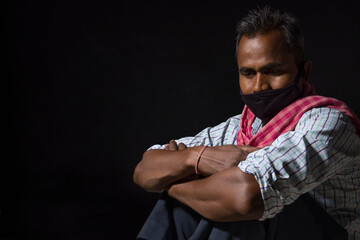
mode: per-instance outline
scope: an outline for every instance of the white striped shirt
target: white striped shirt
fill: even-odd
[[[249,154],[246,160],[239,163],[239,168],[243,171],[254,175],[259,184],[264,204],[264,213],[261,220],[273,217],[283,209],[284,205],[288,205],[295,201],[301,194],[309,192],[316,202],[321,206],[342,226],[349,232],[349,239],[360,239],[360,139],[349,117],[337,110],[328,108],[314,108],[303,115],[295,129],[280,136],[269,146]],[[205,129],[195,136],[182,138],[175,141],[182,142],[189,147],[202,145],[213,146],[219,146],[233,144],[237,145],[236,138],[239,128],[240,114],[214,127]],[[252,125],[252,134],[254,135],[262,128],[262,121],[257,118]],[[165,147],[160,145],[153,145],[152,149]]]

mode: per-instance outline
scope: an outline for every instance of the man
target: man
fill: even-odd
[[[173,140],[164,146],[156,145],[144,153],[143,158],[136,168],[134,174],[134,181],[146,190],[154,192],[164,191],[163,196],[159,201],[139,235],[140,239],[305,239],[360,239],[360,126],[359,121],[347,106],[338,100],[314,95],[314,88],[308,83],[312,62],[304,60],[303,37],[297,20],[286,13],[282,14],[266,7],[251,12],[241,20],[237,28],[238,33],[236,50],[241,98],[245,104],[242,114],[231,118],[215,127],[205,129],[196,136]]]

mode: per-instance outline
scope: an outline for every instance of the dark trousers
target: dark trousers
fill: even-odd
[[[163,240],[167,239],[174,240],[203,240],[207,239],[212,240],[299,240],[343,240],[347,239],[347,232],[324,211],[311,197],[306,194],[302,196],[289,206],[285,206],[282,212],[276,215],[274,218],[263,221],[254,220],[252,221],[227,222],[213,222],[202,217],[190,208],[163,193],[137,237],[137,239],[156,240]]]

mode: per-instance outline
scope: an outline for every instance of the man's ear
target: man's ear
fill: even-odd
[[[312,62],[309,60],[307,60],[306,62],[305,60],[303,72],[301,78],[303,83],[308,82],[309,82],[311,69],[312,69]]]

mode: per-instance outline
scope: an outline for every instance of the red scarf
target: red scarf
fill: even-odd
[[[305,97],[300,98],[282,110],[274,117],[256,134],[252,137],[251,130],[252,130],[251,126],[255,119],[255,116],[245,104],[245,106],[241,115],[240,122],[240,128],[237,137],[237,145],[248,145],[261,148],[269,145],[282,134],[294,130],[298,122],[304,113],[313,108],[324,107],[334,108],[343,112],[350,117],[357,131],[357,133],[360,137],[360,121],[352,110],[344,103],[336,99],[316,95],[312,95],[314,88],[309,83],[303,87],[306,92],[304,93]]]

